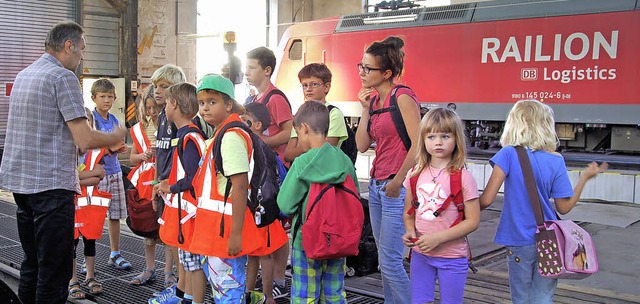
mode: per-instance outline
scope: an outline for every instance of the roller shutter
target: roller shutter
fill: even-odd
[[[32,63],[44,53],[44,42],[48,32],[56,22],[76,19],[76,1],[62,0],[0,0],[0,45],[2,49],[0,53],[0,146],[4,147],[5,140],[9,98],[6,91],[7,84],[12,83],[19,72]]]
[[[87,47],[84,54],[83,67],[83,75],[88,76],[103,76],[116,77],[120,75],[119,63],[120,45],[120,14],[104,0],[84,0],[82,3],[82,25],[85,31],[85,36]]]

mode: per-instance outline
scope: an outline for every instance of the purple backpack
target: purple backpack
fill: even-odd
[[[574,279],[580,279],[585,278],[592,274],[597,272],[599,267],[594,243],[588,232],[570,220],[554,220],[544,222],[543,227],[539,227],[536,236],[536,242],[538,254],[538,271],[541,276],[551,278]]]

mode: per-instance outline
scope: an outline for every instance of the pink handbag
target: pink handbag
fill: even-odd
[[[531,205],[535,215],[538,229],[535,236],[538,255],[538,271],[541,276],[549,278],[570,279],[583,279],[598,271],[599,266],[595,246],[591,237],[585,230],[570,220],[556,220],[544,221],[541,204],[527,153],[523,147],[519,146],[516,149],[521,166]]]

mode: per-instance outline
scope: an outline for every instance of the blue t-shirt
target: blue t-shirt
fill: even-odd
[[[109,113],[107,119],[103,118],[94,108],[93,114],[95,123],[95,128],[100,131],[111,133],[119,125],[119,121],[117,119],[113,114]],[[105,172],[108,175],[117,174],[115,173],[121,172],[121,169],[117,153],[114,153],[109,155],[105,155],[103,159]]]
[[[503,148],[490,159],[491,165],[500,167],[506,175],[504,183],[504,203],[495,239],[496,244],[511,246],[523,246],[535,244],[536,222],[528,195],[516,150],[511,145]],[[541,202],[545,220],[557,219],[550,198],[569,198],[574,194],[563,157],[559,155],[543,151],[532,151],[527,149]]]

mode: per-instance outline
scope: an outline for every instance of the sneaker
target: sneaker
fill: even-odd
[[[155,292],[154,292],[152,296],[155,297],[167,297],[167,298],[175,295],[176,291],[176,286],[175,284],[161,291]]]
[[[273,285],[272,294],[274,299],[277,299],[285,297],[289,295],[289,290],[287,290],[285,286],[281,286],[274,282]]]
[[[172,297],[158,297],[150,299],[149,298],[148,304],[178,304],[183,303],[182,299],[175,296],[170,296]]]
[[[264,294],[260,292],[256,291],[249,291],[245,293],[246,301],[244,301],[248,304],[262,304],[265,302],[266,298]]]

